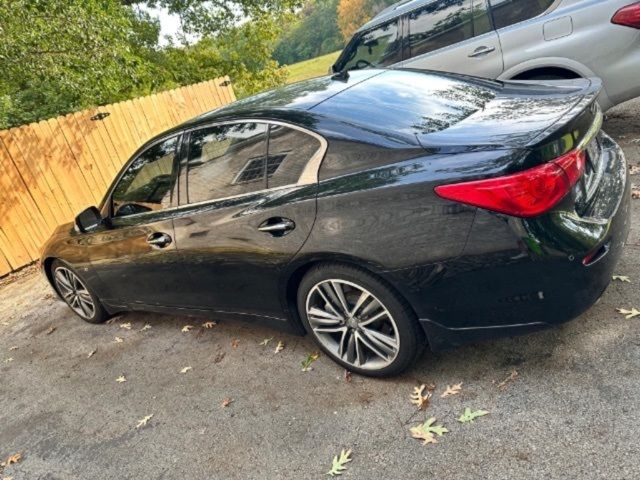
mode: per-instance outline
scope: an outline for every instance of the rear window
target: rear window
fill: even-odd
[[[443,130],[461,121],[484,107],[486,103],[495,97],[497,90],[488,82],[479,83],[463,81],[443,75],[413,71],[403,71],[389,70],[343,91],[314,108],[314,112],[326,112],[348,124],[366,125],[374,130],[390,131],[412,135],[422,135]]]
[[[350,70],[386,66],[401,61],[401,36],[399,30],[397,20],[360,34],[352,44],[347,47],[348,49],[345,56],[338,66],[338,70],[342,70],[346,68]]]
[[[498,29],[524,21],[540,15],[550,8],[555,0],[490,0],[495,29]]]

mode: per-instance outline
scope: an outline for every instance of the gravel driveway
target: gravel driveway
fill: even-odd
[[[615,308],[640,308],[640,200],[633,200],[633,227],[617,273],[628,276],[632,282],[613,282],[597,305],[574,321],[556,329],[522,337],[475,344],[438,354],[426,354],[415,368],[395,380],[375,380],[354,376],[349,383],[338,366],[321,355],[310,372],[302,372],[300,362],[315,349],[310,339],[291,336],[249,324],[224,322],[204,329],[203,320],[138,313],[121,316],[108,325],[93,326],[76,319],[64,305],[53,298],[41,275],[25,273],[0,287],[0,461],[21,452],[20,462],[0,468],[0,478],[27,479],[322,479],[341,449],[352,449],[353,457],[342,477],[364,479],[429,478],[448,479],[600,479],[640,479],[640,317],[626,320]],[[631,165],[640,165],[640,100],[611,110],[604,128],[622,144]],[[426,447],[411,437],[408,429],[433,416],[450,431]],[[420,413],[408,401],[414,386],[425,383],[437,385],[429,408]],[[490,414],[465,425],[455,421],[465,407],[488,410]],[[440,399],[446,386],[462,382],[461,394]],[[499,385],[515,370],[518,376],[499,389]],[[286,348],[274,354],[278,341],[284,342]],[[145,425],[136,428],[141,420],[152,415]],[[265,347],[261,341],[274,337]]]

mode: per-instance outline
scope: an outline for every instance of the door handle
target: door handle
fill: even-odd
[[[272,217],[262,223],[258,228],[259,231],[270,234],[271,235],[277,237],[283,236],[287,234],[295,228],[295,223],[291,220],[286,218],[278,217]]]
[[[468,57],[473,58],[482,56],[492,52],[496,50],[496,48],[494,47],[480,46],[482,47],[479,47],[470,54],[469,53]]]
[[[155,232],[148,236],[146,240],[149,245],[156,248],[164,248],[172,243],[172,238],[168,234],[160,232]]]

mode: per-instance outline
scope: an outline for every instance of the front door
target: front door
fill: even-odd
[[[183,301],[184,285],[188,276],[180,262],[174,238],[173,216],[176,199],[177,171],[176,155],[180,141],[179,135],[156,142],[136,157],[122,173],[105,206],[109,217],[105,227],[87,236],[86,241],[90,246],[90,261],[100,280],[101,286],[100,296],[110,303],[119,305],[146,306],[180,306]]]
[[[181,170],[181,201],[180,214],[175,221],[175,235],[176,243],[192,281],[188,301],[191,307],[235,314],[249,314],[281,318],[280,271],[302,247],[312,228],[316,212],[317,168],[327,143],[316,135],[289,126],[259,122],[243,122],[202,128],[191,132],[184,166]]]
[[[459,73],[495,79],[503,72],[503,60],[500,40],[492,26],[487,0],[466,0],[462,2],[452,2],[448,0],[438,0],[410,13],[407,18],[408,32],[405,42],[403,67],[434,70]]]

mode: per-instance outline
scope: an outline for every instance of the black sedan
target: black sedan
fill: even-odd
[[[49,281],[74,312],[87,321],[98,324],[117,312],[137,310],[246,319],[309,333],[327,355],[346,368],[367,376],[393,375],[408,367],[427,345],[436,350],[487,337],[525,333],[572,319],[591,306],[607,287],[629,230],[630,188],[625,160],[620,148],[601,130],[602,115],[595,101],[601,86],[599,80],[577,80],[553,84],[503,83],[450,74],[401,70],[366,70],[313,79],[252,97],[203,115],[158,136],[139,149],[112,184],[101,205],[82,212],[73,224],[61,226],[44,247],[41,264]]]

